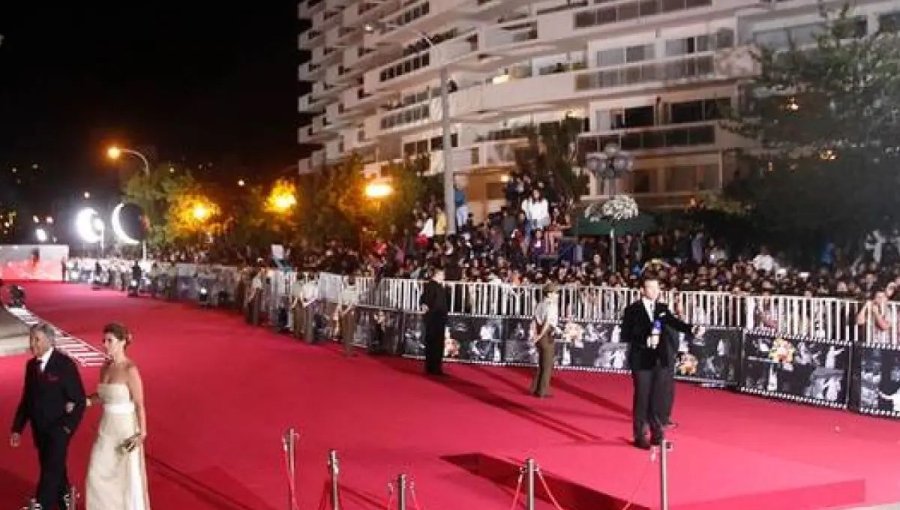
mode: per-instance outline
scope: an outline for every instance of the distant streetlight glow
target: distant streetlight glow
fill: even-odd
[[[46,219],[46,223],[52,225],[54,221],[53,217],[51,216],[47,216]]]
[[[273,187],[266,201],[266,208],[268,211],[281,214],[287,212],[297,204],[296,187],[291,181],[284,179],[279,179]]]
[[[204,204],[198,203],[193,208],[192,212],[194,219],[202,222],[203,221],[208,218],[210,214],[210,210]]]
[[[237,182],[237,185],[240,187],[244,187],[246,183],[245,182],[243,179],[239,179]]]
[[[76,216],[75,222],[76,230],[80,237],[85,243],[90,244],[96,243],[102,241],[102,229],[95,228],[98,226],[97,220],[101,226],[103,221],[99,218],[98,212],[89,206],[80,210]]]
[[[90,199],[91,195],[90,192],[85,191],[83,195],[85,199]]]
[[[49,237],[46,230],[40,227],[35,230],[35,236],[37,240],[39,243],[43,243],[47,242]]]
[[[110,159],[114,160],[118,160],[121,156],[122,152],[120,148],[116,146],[110,146],[107,151],[107,155]]]
[[[372,182],[365,186],[364,192],[366,196],[373,199],[378,199],[388,197],[393,193],[393,189],[389,183],[385,182]]]

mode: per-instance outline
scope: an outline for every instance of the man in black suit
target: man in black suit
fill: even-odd
[[[443,285],[444,279],[444,271],[436,268],[431,278],[424,286],[423,292],[420,303],[424,310],[425,342],[425,370],[428,375],[443,375],[442,366],[442,360],[444,349],[445,331],[449,306],[447,292]]]
[[[633,407],[633,434],[635,447],[647,449],[653,444],[659,445],[663,439],[662,416],[667,407],[666,400],[669,396],[668,385],[668,372],[672,372],[679,342],[671,330],[691,334],[692,327],[674,316],[665,303],[657,302],[660,293],[659,280],[647,277],[643,282],[641,299],[629,305],[624,312],[621,337],[630,345],[629,358],[634,388]],[[650,427],[651,439],[648,443],[645,433],[646,427]]]
[[[39,454],[40,476],[35,498],[43,510],[67,510],[75,508],[75,502],[70,498],[66,464],[69,443],[83,416],[86,400],[84,389],[77,367],[71,358],[54,349],[55,331],[49,324],[43,323],[32,326],[30,333],[30,348],[34,358],[27,362],[26,367],[24,390],[13,421],[10,443],[12,447],[19,447],[25,424],[30,423],[34,441]]]

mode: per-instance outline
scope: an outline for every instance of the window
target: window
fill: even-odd
[[[892,12],[893,13],[881,14],[879,17],[879,26],[880,30],[888,32],[896,32],[900,31],[900,11]]]
[[[704,120],[704,114],[703,101],[689,101],[691,102],[673,103],[670,107],[670,121],[674,124],[682,123],[699,122]]]
[[[652,106],[645,106],[643,107],[629,108],[624,110],[624,127],[629,128],[651,126],[654,124],[654,110]]]
[[[645,193],[650,193],[652,188],[651,183],[651,171],[640,169],[632,172],[631,176],[632,184],[632,192],[636,194]]]

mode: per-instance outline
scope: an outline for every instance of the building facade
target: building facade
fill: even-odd
[[[582,157],[613,142],[635,156],[634,170],[613,189],[630,193],[645,207],[678,207],[700,193],[720,191],[738,172],[734,150],[753,145],[722,127],[720,120],[727,107],[738,107],[742,83],[757,70],[752,54],[755,45],[811,44],[822,25],[817,0],[758,1],[748,0],[311,0],[299,3],[298,17],[310,20],[312,27],[299,35],[298,46],[312,57],[299,67],[298,80],[312,82],[311,92],[299,98],[298,110],[313,115],[311,124],[299,128],[298,143],[322,146],[299,164],[303,173],[355,153],[364,157],[366,175],[378,176],[385,163],[412,156],[427,155],[431,172],[444,171],[440,70],[445,67],[449,75],[449,113],[453,145],[450,160],[458,184],[465,189],[476,217],[496,209],[503,200],[503,185],[515,164],[515,150],[522,145],[521,128],[573,117],[583,120],[577,149]],[[864,34],[898,26],[900,0],[856,1],[852,9]],[[599,199],[611,191],[592,179],[588,199]]]

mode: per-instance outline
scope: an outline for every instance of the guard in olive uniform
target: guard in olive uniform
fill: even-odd
[[[535,331],[534,342],[538,351],[539,360],[537,370],[530,390],[532,395],[541,398],[550,396],[549,388],[555,359],[555,345],[554,334],[558,331],[559,313],[558,299],[559,295],[559,287],[553,283],[548,283],[543,290],[544,298],[535,311],[534,317]]]

